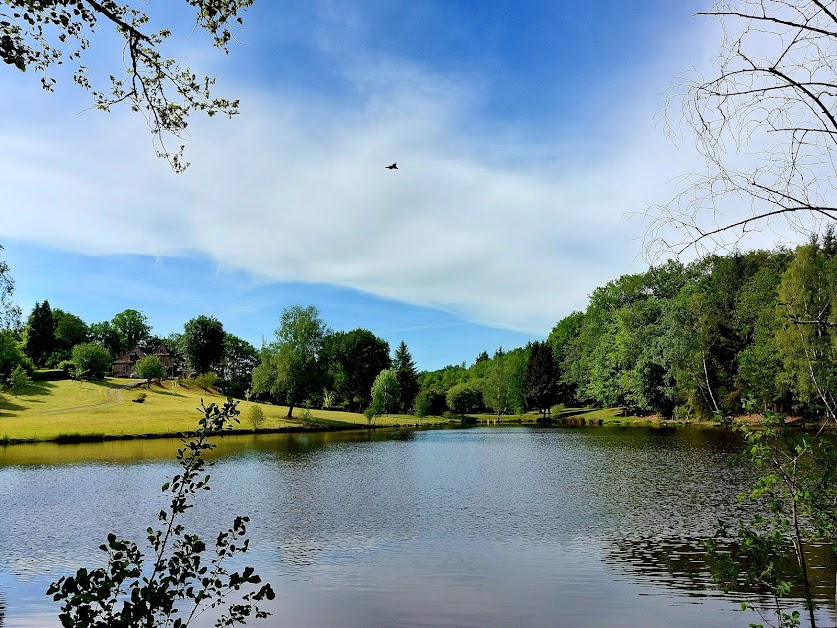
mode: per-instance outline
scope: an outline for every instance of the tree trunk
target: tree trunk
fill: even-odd
[[[290,403],[287,415],[287,418],[293,418],[292,415],[292,413],[294,406],[295,405],[291,404]]]

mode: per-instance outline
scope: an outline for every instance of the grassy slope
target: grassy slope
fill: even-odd
[[[154,385],[150,388],[120,389],[123,384],[136,384],[135,380],[108,379],[102,382],[85,382],[61,381],[35,382],[17,397],[6,395],[0,398],[0,439],[21,440],[52,440],[63,434],[90,435],[94,434],[117,435],[173,434],[195,429],[200,415],[196,410],[201,401],[221,403],[225,398],[200,389],[187,389],[167,381],[164,386]],[[259,403],[266,417],[262,428],[277,428],[303,425],[301,409],[294,409],[294,420],[286,420],[287,407]],[[312,410],[311,421],[335,422],[366,426],[368,420],[361,414]],[[376,419],[377,426],[441,422],[438,418],[418,420],[409,415],[392,415]],[[250,428],[246,421],[247,407],[257,403],[242,401],[239,405],[243,428]],[[137,392],[145,392],[147,396],[143,403],[132,402]]]

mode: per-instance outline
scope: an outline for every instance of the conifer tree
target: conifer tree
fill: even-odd
[[[402,340],[396,350],[393,363],[393,370],[395,371],[398,382],[400,393],[401,410],[406,412],[411,409],[416,396],[419,390],[418,373],[416,366],[405,342]]]

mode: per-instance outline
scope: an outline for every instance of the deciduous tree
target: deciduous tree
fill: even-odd
[[[81,375],[93,378],[103,378],[111,373],[112,363],[110,353],[103,347],[95,343],[91,342],[77,345],[73,348],[72,355],[72,360],[75,365],[76,369]]]
[[[140,311],[132,309],[127,309],[114,316],[111,322],[111,327],[118,335],[120,339],[120,348],[122,352],[131,350],[139,344],[144,344],[149,337],[151,332],[151,327],[148,322],[147,317]]]
[[[221,363],[224,356],[225,342],[225,334],[222,323],[216,317],[201,315],[187,321],[184,325],[184,331],[182,337],[181,344],[187,363],[197,373],[204,373],[215,370],[221,370]]]
[[[163,47],[173,31],[165,25],[156,31],[150,29],[151,18],[146,11],[148,7],[136,2],[118,2],[114,0],[1,0],[0,5],[0,60],[23,71],[30,69],[39,75],[43,89],[53,91],[56,81],[49,72],[54,66],[69,62],[73,69],[73,79],[77,85],[92,92],[94,106],[102,112],[123,104],[144,117],[150,129],[157,155],[166,159],[177,172],[189,166],[182,160],[183,146],[171,148],[170,143],[184,137],[190,113],[200,110],[211,116],[221,113],[231,116],[238,112],[238,101],[213,97],[215,78],[200,77],[181,63],[181,58],[164,54]],[[215,46],[226,53],[235,28],[242,24],[241,14],[254,0],[185,0],[195,12],[195,27],[207,32]],[[101,24],[110,26],[125,43],[120,61],[125,67],[119,70],[102,55],[96,61],[105,67],[91,75],[84,61],[87,51],[94,43],[94,34]],[[109,84],[99,86],[93,76],[109,76]]]
[[[336,332],[326,335],[324,339],[324,359],[332,386],[339,400],[346,401],[350,410],[358,411],[365,408],[371,401],[370,392],[376,377],[381,371],[390,367],[389,344],[366,329],[359,328],[348,332]]]
[[[397,376],[394,370],[390,369],[385,369],[379,373],[374,382],[371,391],[372,402],[371,407],[375,415],[388,414],[396,410],[399,404],[399,397],[400,391]]]
[[[283,310],[279,327],[275,333],[276,341],[263,347],[261,351],[261,361],[253,374],[253,391],[257,393],[265,393],[289,406],[287,417],[292,417],[293,409],[306,399],[310,394],[321,390],[324,378],[324,365],[322,360],[323,340],[328,331],[326,324],[320,317],[317,308],[312,305],[307,307],[293,306]]]
[[[152,380],[162,380],[166,375],[166,368],[157,356],[151,355],[143,358],[136,362],[134,367],[134,371],[138,377],[147,380],[147,387],[150,388]]]

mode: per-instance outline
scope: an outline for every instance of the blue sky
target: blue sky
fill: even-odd
[[[285,306],[315,304],[332,329],[368,328],[394,345],[405,339],[420,369],[473,361],[479,352],[545,338],[556,321],[585,304],[592,289],[621,274],[644,270],[641,240],[646,224],[627,215],[667,199],[670,179],[696,166],[694,150],[669,142],[659,125],[667,91],[689,67],[703,65],[718,43],[708,22],[692,16],[700,4],[668,0],[528,1],[256,1],[227,58],[210,47],[169,0],[146,4],[154,23],[176,25],[169,49],[201,72],[218,74],[218,93],[241,98],[241,114],[232,120],[192,118],[186,151],[192,168],[179,176],[155,158],[144,122],[125,111],[87,112],[91,97],[62,76],[55,94],[42,93],[36,76],[6,67],[0,75],[0,241],[17,283],[16,299],[26,313],[42,299],[95,323],[127,308],[143,310],[158,335],[180,330],[186,320],[201,313],[219,317],[227,330],[256,344],[271,337]],[[106,34],[86,62],[99,74],[109,72],[108,47],[114,39]],[[399,171],[383,169],[397,160]]]

